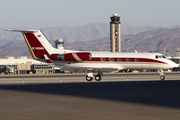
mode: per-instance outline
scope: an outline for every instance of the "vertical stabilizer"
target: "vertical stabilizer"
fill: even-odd
[[[45,59],[44,55],[47,55],[47,57],[51,57],[49,56],[54,53],[55,49],[49,42],[41,32],[40,30],[8,30],[6,31],[21,32],[23,34],[24,38],[30,52],[31,56],[35,59]]]

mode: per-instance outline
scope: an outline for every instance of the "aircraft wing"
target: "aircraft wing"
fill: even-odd
[[[109,66],[104,66],[98,67],[100,66],[94,67],[69,67],[65,66],[67,67],[62,67],[61,69],[74,72],[83,72],[89,70],[87,71],[97,72],[99,71],[104,72],[116,72],[125,68],[121,67],[117,67]]]

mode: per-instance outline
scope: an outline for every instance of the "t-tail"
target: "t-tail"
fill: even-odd
[[[5,31],[21,32],[23,34],[24,38],[29,50],[32,57],[32,58],[37,59],[41,61],[45,61],[44,60],[49,64],[52,64],[53,62],[53,60],[66,61],[82,62],[83,61],[90,60],[92,56],[90,52],[81,52],[73,51],[69,50],[69,53],[65,53],[64,49],[57,49],[53,47],[41,32],[40,30],[7,30]]]
[[[37,59],[45,59],[49,57],[51,56],[51,54],[55,53],[56,49],[52,46],[46,38],[41,32],[40,30],[8,30],[6,31],[21,32],[23,34],[24,38],[29,50],[32,57],[32,58]],[[45,57],[46,55],[46,58]]]

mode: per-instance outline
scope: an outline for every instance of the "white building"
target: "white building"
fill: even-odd
[[[1,58],[0,61],[0,72],[1,74],[5,73],[6,74],[10,73],[15,74],[21,74],[34,73],[38,74],[39,73],[52,73],[53,71],[53,66],[48,66],[46,63],[42,62],[29,58],[26,56],[22,56],[18,58],[13,57],[11,56],[7,56],[9,57]]]

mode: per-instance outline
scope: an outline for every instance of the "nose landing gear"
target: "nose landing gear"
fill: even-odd
[[[162,69],[159,69],[158,71],[160,75],[160,78],[162,81],[165,80],[165,77]]]
[[[165,76],[160,76],[160,79],[163,80],[165,79]]]

